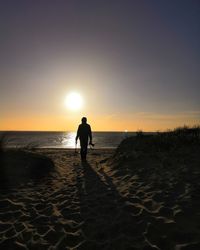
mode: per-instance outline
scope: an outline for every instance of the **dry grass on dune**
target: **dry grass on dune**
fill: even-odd
[[[30,152],[30,148],[29,146],[21,148],[13,149],[6,149],[6,134],[0,141],[0,188],[3,189],[18,188],[16,187],[22,186],[32,181],[37,182],[54,170],[54,163],[47,157],[40,154],[37,154],[33,152]]]

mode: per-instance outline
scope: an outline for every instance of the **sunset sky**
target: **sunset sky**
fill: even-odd
[[[1,32],[0,53],[0,130],[45,130],[64,131],[75,130],[82,116],[87,116],[93,130],[100,131],[135,131],[139,129],[146,131],[153,131],[170,129],[178,126],[200,124],[200,14],[200,0],[174,0],[168,1],[146,0],[103,0],[99,1],[67,0],[37,0],[33,1],[21,0],[2,0],[0,4],[0,28]],[[77,110],[69,109],[66,104],[66,96],[72,92],[79,93],[83,100],[83,105]]]

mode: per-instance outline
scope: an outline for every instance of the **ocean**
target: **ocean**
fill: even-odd
[[[4,146],[10,148],[30,147],[43,148],[75,148],[75,140],[76,132],[0,132],[0,137],[4,136]],[[95,144],[95,148],[116,148],[120,143],[124,139],[130,136],[136,135],[136,132],[93,132],[93,143]],[[80,147],[79,142],[76,147]]]

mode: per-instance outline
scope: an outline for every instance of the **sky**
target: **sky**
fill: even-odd
[[[0,30],[1,34],[0,53],[0,130],[28,130],[69,131],[76,130],[82,116],[86,116],[94,131],[135,131],[139,130],[150,131],[161,131],[174,128],[179,126],[200,124],[200,24],[200,0],[173,0],[169,1],[147,0],[99,0],[94,1],[70,0],[12,0],[1,0],[0,5]],[[72,92],[77,92],[82,96],[84,103],[83,107],[77,111],[69,110],[65,104],[66,95]]]

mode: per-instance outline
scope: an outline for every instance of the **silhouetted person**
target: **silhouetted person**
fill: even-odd
[[[82,119],[82,124],[79,125],[77,132],[76,139],[76,144],[79,137],[81,149],[81,159],[82,161],[86,161],[87,152],[88,142],[88,138],[89,140],[89,144],[91,145],[95,145],[93,144],[92,143],[92,135],[91,128],[89,124],[87,124],[87,119],[88,118],[84,117]]]

